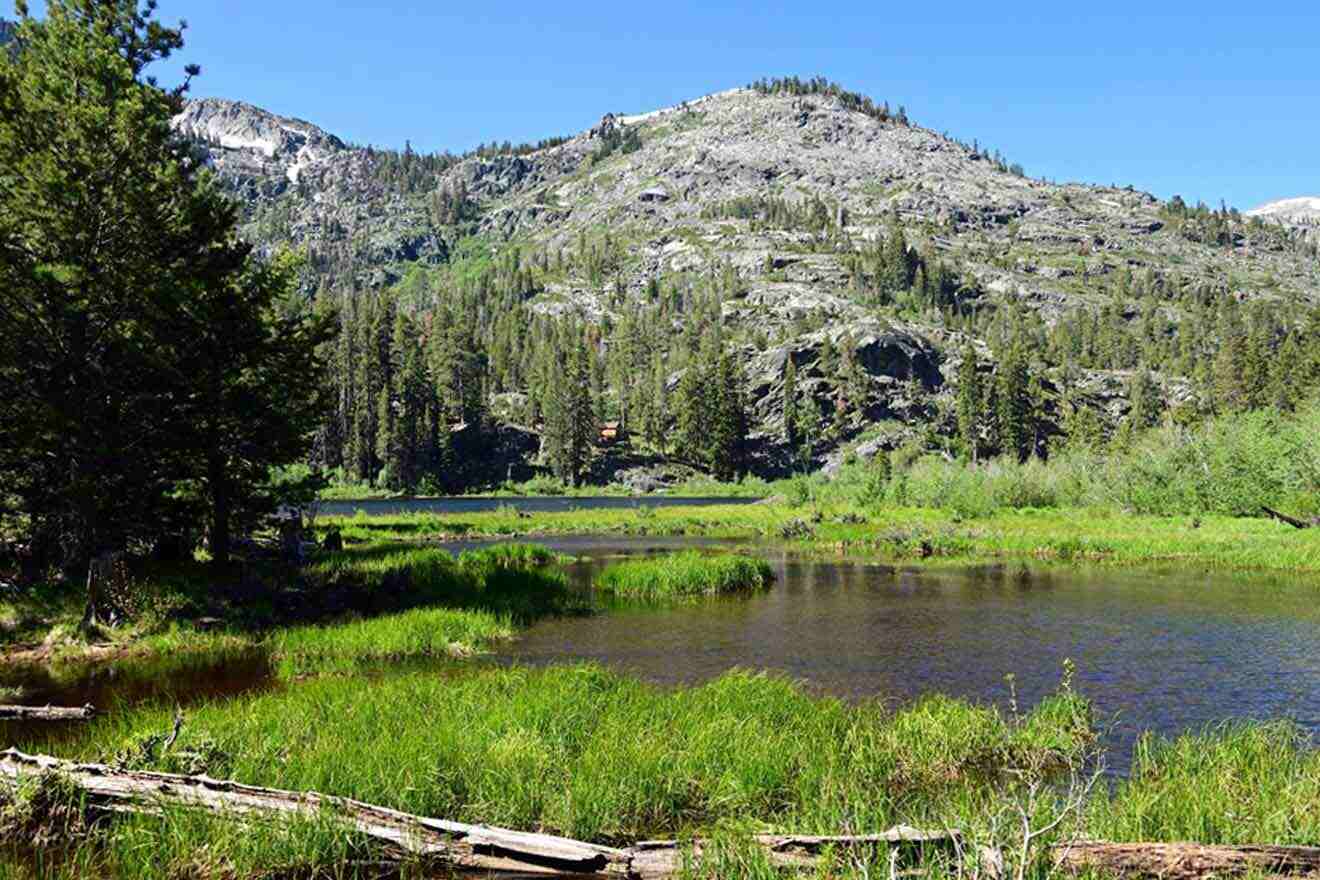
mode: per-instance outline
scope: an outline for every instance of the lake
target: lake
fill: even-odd
[[[1293,718],[1313,732],[1320,731],[1320,604],[1312,584],[1276,584],[1223,574],[1003,566],[942,570],[803,560],[781,552],[769,554],[777,579],[769,592],[748,598],[707,600],[664,609],[616,608],[591,617],[547,620],[534,625],[504,654],[506,662],[542,664],[575,660],[597,661],[662,684],[699,683],[734,667],[775,670],[799,679],[814,690],[851,699],[874,698],[899,703],[937,692],[1007,705],[1011,673],[1021,706],[1029,706],[1058,686],[1065,658],[1076,663],[1075,685],[1112,725],[1115,762],[1125,762],[1137,735],[1144,729],[1170,735],[1232,718]],[[606,560],[597,557],[574,567],[574,578],[584,588]],[[615,545],[592,551],[603,556],[619,551]]]

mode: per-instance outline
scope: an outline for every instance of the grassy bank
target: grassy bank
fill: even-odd
[[[235,589],[233,572],[215,572],[200,564],[156,580],[148,567],[133,585],[139,609],[117,626],[100,627],[91,634],[78,633],[82,594],[75,587],[39,587],[8,602],[10,612],[26,621],[23,634],[38,641],[14,645],[0,657],[0,666],[38,666],[62,669],[68,678],[88,663],[189,655],[216,659],[257,650],[272,653],[285,669],[301,671],[330,664],[430,656],[467,656],[511,635],[514,628],[546,615],[574,609],[564,575],[553,565],[558,559],[542,546],[514,544],[463,553],[457,559],[445,549],[373,540],[321,556],[302,571],[275,567],[261,573],[261,582]]]
[[[511,510],[454,514],[419,513],[377,517],[347,517],[330,520],[352,540],[378,540],[387,534],[402,540],[441,540],[478,537],[537,538],[560,534],[596,534],[721,537],[782,542],[805,551],[844,552],[886,561],[955,563],[1007,559],[1129,565],[1164,564],[1231,570],[1309,573],[1320,571],[1320,529],[1300,531],[1268,519],[1215,515],[1170,517],[1119,513],[1103,508],[1051,509],[1008,509],[971,519],[948,510],[905,507],[870,507],[847,501],[824,500],[796,505],[789,502],[627,510],[589,509],[521,515]]]
[[[164,750],[160,734],[172,725],[169,709],[136,711],[100,720],[55,750],[69,758],[116,759],[125,766],[208,773],[252,783],[340,794],[427,815],[556,833],[606,843],[689,833],[725,835],[731,860],[710,877],[766,877],[740,835],[756,830],[861,834],[898,824],[962,828],[973,842],[995,843],[1016,860],[1021,816],[1036,828],[1063,819],[1040,843],[1074,834],[1113,840],[1194,840],[1209,843],[1306,843],[1320,835],[1316,804],[1320,753],[1292,727],[1281,723],[1224,727],[1171,740],[1142,740],[1131,777],[1113,786],[1068,783],[1063,770],[1096,758],[1096,732],[1086,702],[1066,687],[1022,715],[936,696],[898,710],[813,697],[782,677],[733,672],[698,688],[658,689],[586,664],[537,670],[469,667],[448,677],[404,672],[371,679],[322,677],[245,701],[218,702],[190,712],[180,740]],[[315,822],[257,829],[170,811],[159,818],[122,819],[100,825],[65,864],[116,878],[222,876],[358,876],[349,863],[370,858],[360,841]],[[29,792],[0,810],[6,841],[26,840],[17,831],[51,830],[50,808]],[[885,866],[842,863],[831,876],[862,877]],[[1032,790],[1031,783],[1048,779],[1057,784]],[[54,817],[81,822],[76,811]],[[1048,873],[1037,863],[1030,876]]]
[[[789,828],[801,831],[878,830],[900,821],[967,825],[1003,795],[1001,770],[1041,767],[1079,756],[1092,738],[1086,703],[1065,690],[1020,719],[955,700],[935,697],[900,711],[813,697],[783,678],[734,672],[701,687],[664,691],[591,665],[541,669],[473,669],[443,678],[430,674],[395,674],[371,682],[341,677],[320,678],[246,701],[218,703],[191,712],[178,743],[163,752],[158,734],[172,724],[169,709],[140,711],[97,722],[79,740],[58,747],[63,756],[118,759],[128,765],[196,771],[262,784],[337,793],[422,814],[558,833],[605,842],[735,827]],[[281,840],[258,835],[261,846],[237,842],[234,829],[193,817],[167,813],[162,819],[128,820],[102,830],[99,853],[113,877],[195,875],[197,854],[217,860],[218,874],[248,876],[299,863],[304,873],[332,870],[354,847],[341,836],[304,828]]]
[[[772,568],[764,560],[733,554],[710,555],[692,551],[651,558],[642,558],[613,563],[596,576],[595,586],[620,597],[650,601],[665,600],[706,595],[718,595],[754,591],[768,587],[773,578]]]

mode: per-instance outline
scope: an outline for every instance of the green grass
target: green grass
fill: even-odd
[[[170,707],[129,710],[98,719],[52,749],[70,759],[119,759],[128,766],[197,772],[259,784],[343,795],[426,815],[553,833],[607,843],[692,833],[717,835],[721,852],[704,877],[772,877],[744,839],[749,832],[866,833],[898,824],[961,828],[973,843],[995,843],[1013,856],[1018,808],[1028,803],[1025,784],[1094,755],[1096,733],[1087,703],[1071,690],[1067,671],[1059,691],[1022,715],[937,695],[898,709],[813,696],[783,676],[734,671],[701,686],[665,690],[585,663],[544,669],[457,666],[449,676],[423,671],[314,678],[248,699],[217,702],[190,710],[180,740],[165,753],[143,745],[172,726]],[[1073,835],[1115,840],[1187,840],[1208,843],[1312,843],[1320,834],[1320,752],[1290,723],[1243,723],[1164,740],[1149,736],[1137,745],[1132,775],[1111,787],[1097,785],[1048,840]],[[0,854],[0,876],[103,876],[122,878],[221,876],[357,876],[348,863],[371,857],[364,843],[320,820],[255,827],[169,810],[161,816],[114,820],[74,849],[62,869],[22,874]],[[41,794],[29,785],[19,797],[0,795],[0,831],[11,843],[79,816],[40,815]],[[1059,816],[1064,790],[1048,787],[1030,810],[1038,827]],[[869,866],[842,863],[831,876],[861,878]]]
[[[646,600],[659,600],[706,595],[717,595],[755,591],[768,587],[773,579],[771,566],[762,559],[733,554],[711,555],[690,551],[653,558],[632,559],[611,564],[595,578],[596,587],[622,597]]]
[[[514,629],[508,618],[484,611],[440,608],[421,608],[381,617],[340,623],[290,628],[278,632],[265,642],[283,674],[291,675],[356,668],[357,664],[423,658],[460,658],[488,650],[494,643],[513,637]]]
[[[787,543],[805,551],[848,554],[883,561],[942,564],[1004,560],[1120,565],[1167,565],[1222,570],[1304,573],[1320,572],[1320,529],[1299,531],[1271,520],[1220,515],[1174,516],[1124,514],[1105,508],[1005,509],[971,519],[950,510],[861,504],[852,501],[824,498],[766,504],[654,508],[643,510],[583,509],[521,516],[512,510],[451,514],[417,513],[392,516],[331,518],[349,537],[368,541],[390,536],[400,540],[593,534],[718,537],[782,543],[785,527],[799,520],[801,528]]]
[[[1094,800],[1087,820],[1099,835],[1116,840],[1209,841],[1233,844],[1268,843],[1313,845],[1320,836],[1320,752],[1303,732],[1291,722],[1230,723],[1170,740],[1147,736],[1136,745],[1131,778]]]
[[[95,645],[76,633],[80,604],[70,600],[61,604],[40,590],[28,600],[36,608],[63,607],[62,615],[43,618],[45,627],[31,630],[54,649],[35,661],[49,667],[57,678],[76,678],[87,666],[110,661],[150,664],[153,658],[186,658],[200,666],[257,650],[277,653],[284,671],[302,672],[336,664],[427,656],[454,656],[479,652],[512,633],[513,628],[549,614],[578,610],[581,601],[571,597],[556,555],[539,545],[510,544],[464,553],[456,560],[446,549],[373,539],[318,558],[300,574],[274,573],[274,578],[297,578],[300,592],[276,605],[274,598],[285,583],[272,581],[270,592],[223,604],[217,599],[205,605],[197,597],[223,577],[196,565],[191,579],[175,571],[167,579],[143,581],[145,594],[164,597],[164,606],[184,612],[170,620],[151,610],[121,626],[101,628]],[[0,655],[0,671],[20,664],[22,654]],[[199,629],[195,618],[205,613],[222,615],[206,629]],[[325,620],[307,621],[320,614]]]
[[[704,686],[667,691],[587,664],[545,669],[468,668],[446,677],[417,672],[370,679],[322,677],[241,702],[218,702],[190,712],[182,735],[171,751],[145,762],[164,769],[190,769],[258,784],[335,793],[431,816],[553,832],[604,843],[722,828],[738,823],[808,832],[880,830],[897,822],[966,824],[996,796],[998,771],[1036,764],[1054,748],[1075,755],[1091,741],[1087,704],[1065,690],[1019,721],[992,708],[936,697],[895,712],[875,703],[854,704],[813,696],[782,677],[733,671]],[[143,876],[133,852],[151,852],[158,867],[184,862],[189,851],[221,856],[238,841],[214,836],[215,824],[168,812],[163,819],[132,821],[109,832],[108,856],[128,861],[122,876]],[[99,720],[57,750],[65,757],[141,756],[144,739],[170,727],[170,709],[135,711]],[[319,838],[313,850],[337,857],[335,849]]]
[[[461,657],[487,650],[493,643],[512,637],[516,626],[546,615],[574,608],[563,573],[552,565],[559,559],[542,545],[506,544],[463,553],[456,560],[444,549],[382,543],[366,547],[355,547],[317,562],[313,569],[317,576],[363,594],[354,604],[369,608],[407,607],[404,611],[280,630],[263,643],[280,662],[280,671],[290,674],[351,668],[356,664],[433,657]]]

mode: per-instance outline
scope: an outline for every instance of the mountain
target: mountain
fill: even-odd
[[[1247,216],[1280,223],[1285,226],[1306,230],[1312,233],[1320,233],[1320,196],[1312,196],[1283,199],[1267,203],[1247,212]]]
[[[526,332],[539,317],[571,315],[608,330],[648,309],[666,322],[658,339],[673,387],[684,359],[675,342],[696,315],[692,290],[710,290],[744,364],[753,426],[767,471],[784,465],[782,375],[791,357],[806,389],[835,428],[816,456],[835,455],[883,427],[886,446],[930,426],[952,434],[953,382],[967,342],[989,373],[1014,334],[1042,361],[1049,432],[1061,432],[1066,414],[1090,406],[1111,429],[1130,412],[1134,368],[1149,370],[1163,408],[1194,405],[1207,380],[1197,374],[1197,357],[1214,357],[1217,314],[1253,302],[1270,311],[1278,339],[1320,300],[1318,248],[1301,227],[1316,204],[1290,200],[1248,214],[1164,201],[1134,189],[1036,180],[977,142],[964,143],[910,122],[906,114],[819,80],[781,80],[722,92],[662,110],[633,115],[608,113],[591,130],[533,145],[490,145],[464,157],[353,147],[315,126],[233,101],[195,100],[175,122],[247,205],[245,233],[264,248],[293,243],[310,254],[309,290],[343,300],[395,291],[423,310],[435,307],[480,272],[487,273],[485,305],[464,304],[484,344],[531,354],[495,335]],[[486,380],[493,404],[513,422],[528,421],[526,368],[496,366]],[[498,308],[518,312],[516,332],[499,327],[495,276],[512,292]],[[840,370],[857,368],[860,391],[846,393]],[[601,408],[621,414],[624,401],[605,392]],[[673,289],[678,315],[660,306]],[[492,267],[511,258],[513,274]]]
[[[324,162],[346,151],[347,147],[339,139],[304,121],[278,116],[241,102],[218,99],[205,99],[187,103],[182,113],[173,120],[174,130],[206,146],[212,166],[223,176],[236,180],[250,180],[270,184],[297,183],[301,172],[312,165]]]

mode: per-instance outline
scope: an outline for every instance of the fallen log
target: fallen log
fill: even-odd
[[[156,814],[164,807],[190,808],[237,817],[330,817],[384,845],[387,853],[435,860],[451,868],[501,874],[541,874],[653,880],[675,876],[702,853],[704,841],[648,841],[623,850],[559,837],[427,818],[342,797],[279,790],[197,776],[121,770],[106,765],[69,762],[46,756],[33,756],[11,749],[0,753],[0,781],[33,774],[58,773],[79,787],[92,807],[106,811]],[[826,847],[853,847],[945,845],[957,840],[957,832],[926,832],[901,826],[876,835],[829,837],[765,835],[756,838],[775,864],[796,867],[815,867]]]
[[[75,720],[89,720],[97,715],[95,708],[89,704],[82,707],[55,707],[51,706],[37,707],[10,705],[0,705],[0,720],[41,720],[52,721]]]
[[[1278,877],[1320,874],[1320,847],[1297,846],[1243,845],[1234,846],[1187,843],[1115,843],[1094,841],[1054,845],[1050,854],[1056,867],[1073,874],[1100,874],[1123,877],[1157,877],[1166,880],[1193,880],[1213,876],[1261,875]]]
[[[502,875],[566,875],[623,880],[668,880],[700,860],[710,841],[644,841],[625,848],[614,848],[558,837],[423,817],[346,798],[265,788],[200,776],[120,770],[101,764],[80,764],[10,750],[0,753],[0,783],[31,774],[58,773],[78,786],[92,807],[112,812],[159,813],[162,807],[192,808],[237,818],[331,817],[383,845],[383,856],[396,860],[406,855],[431,859],[455,869]],[[1052,845],[1047,854],[1055,867],[1065,873],[1170,880],[1199,880],[1211,876],[1260,875],[1278,877],[1320,875],[1320,847],[1253,845],[1226,846],[1191,843],[1116,843],[1100,841],[1079,841]],[[819,869],[828,851],[886,848],[914,850],[930,846],[958,849],[959,831],[928,831],[900,826],[878,834],[841,836],[759,835],[753,838],[777,868]],[[1003,856],[996,850],[980,850],[982,877],[1002,876]]]
[[[1263,506],[1262,510],[1267,516],[1292,526],[1298,529],[1308,529],[1313,527],[1320,523],[1317,519],[1305,520],[1290,516],[1275,510],[1269,507]]]

